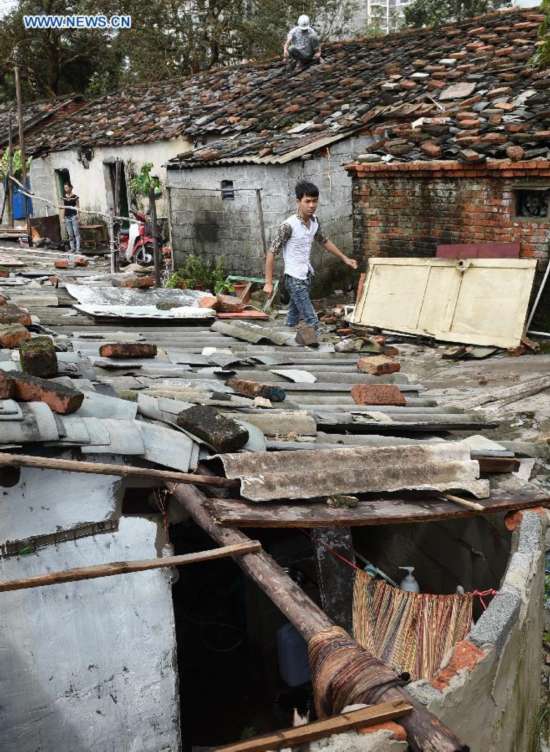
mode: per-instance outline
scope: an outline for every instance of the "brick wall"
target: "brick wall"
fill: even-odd
[[[364,165],[360,164],[347,166],[353,177],[353,218],[355,254],[359,256],[434,256],[438,244],[451,243],[520,242],[521,257],[538,259],[537,286],[549,260],[550,234],[550,218],[520,218],[516,216],[516,193],[517,189],[550,188],[550,162],[507,163],[502,161],[476,168],[456,162],[426,162]],[[539,306],[536,322],[550,332],[550,284]]]

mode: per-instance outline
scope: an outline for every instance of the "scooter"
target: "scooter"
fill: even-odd
[[[154,257],[154,242],[150,226],[147,219],[146,215],[140,212],[130,211],[137,222],[131,222],[128,230],[120,230],[118,235],[119,255],[120,261],[125,264],[136,263],[142,266],[149,266],[153,263]]]

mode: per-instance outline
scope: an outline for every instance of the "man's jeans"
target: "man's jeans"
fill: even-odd
[[[65,224],[69,239],[70,247],[71,251],[80,252],[80,239],[79,222],[78,217],[79,216],[75,215],[71,217],[65,217]]]
[[[285,275],[285,286],[290,298],[289,308],[287,318],[287,325],[295,328],[301,319],[308,325],[314,327],[319,334],[319,321],[310,298],[311,274],[304,280],[293,277],[289,275]]]

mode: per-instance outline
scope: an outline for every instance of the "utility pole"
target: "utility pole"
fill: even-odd
[[[24,128],[21,90],[20,73],[18,61],[19,51],[16,46],[14,57],[15,59],[14,68],[16,91],[19,138],[19,146],[21,158],[22,170],[22,183],[27,191],[27,175],[26,156],[24,138]],[[28,198],[24,195],[24,202],[29,246],[32,245],[30,226],[30,220],[28,208]]]

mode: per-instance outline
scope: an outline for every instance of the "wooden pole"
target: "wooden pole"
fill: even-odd
[[[157,288],[161,286],[160,259],[159,257],[158,236],[157,216],[156,211],[156,198],[154,188],[151,188],[149,192],[150,215],[153,243],[153,257],[154,265],[155,285]]]
[[[412,706],[402,701],[380,704],[341,714],[330,718],[291,728],[217,748],[212,752],[265,752],[289,747],[293,748],[335,734],[356,728],[358,729],[400,718],[412,710]]]
[[[171,187],[167,186],[166,188],[167,194],[167,213],[169,241],[171,252],[170,271],[172,274],[175,270],[174,243],[173,236],[172,211],[172,200]]]
[[[29,455],[2,453],[0,455],[0,466],[31,467],[53,470],[126,477],[157,479],[163,483],[167,481],[176,481],[180,483],[228,488],[239,486],[239,480],[231,480],[223,477],[213,476],[205,476],[175,471],[162,470],[124,465],[100,463]]]
[[[261,193],[261,189],[256,189],[256,194],[257,208],[260,227],[261,236],[263,252],[265,257],[267,251],[267,245],[265,229],[263,210],[262,200]]]
[[[7,208],[8,226],[12,228],[14,224],[13,219],[13,185],[11,179],[13,168],[13,142],[12,119],[12,114],[10,111],[8,118],[8,153],[7,168],[8,172],[7,189]]]
[[[5,581],[0,581],[0,592],[13,591],[34,588],[81,580],[86,580],[163,568],[193,564],[201,562],[214,560],[230,556],[239,556],[261,550],[261,543],[252,540],[249,544],[235,545],[189,554],[152,559],[110,563],[64,570],[17,580]]]
[[[26,154],[24,136],[24,126],[22,106],[22,100],[20,76],[19,66],[16,62],[14,68],[16,91],[18,121],[19,143],[19,147],[21,158],[22,183],[26,191],[28,189],[27,180]],[[31,235],[28,198],[25,194],[24,199],[25,212],[27,228],[28,242],[29,246],[32,246],[32,239]]]
[[[114,231],[113,210],[109,208],[109,215],[107,223],[108,235],[109,239],[110,259],[110,270],[112,274],[116,273],[118,271],[117,258],[116,256],[117,252],[114,236]]]
[[[245,554],[235,561],[266,594],[307,641],[323,630],[332,628],[334,624],[328,617],[281,568],[263,549],[257,553]],[[414,752],[468,752],[469,748],[461,743],[458,738],[419,702],[401,688],[390,688],[380,694],[380,702],[405,701],[413,706],[412,712],[402,719],[401,723],[407,732],[409,744]],[[202,529],[221,545],[226,545],[250,542],[249,538],[241,532],[217,524],[207,509],[208,500],[194,486],[168,483],[167,486],[175,498]],[[373,659],[372,668],[373,682],[376,676],[377,667],[388,669],[382,662]]]

